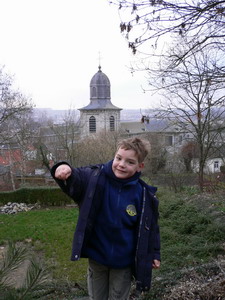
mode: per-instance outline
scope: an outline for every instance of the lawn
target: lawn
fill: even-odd
[[[199,266],[209,262],[216,258],[220,254],[224,255],[224,245],[223,245],[225,233],[224,223],[215,222],[213,217],[205,210],[200,210],[193,202],[190,202],[191,196],[185,193],[179,194],[174,194],[163,189],[158,195],[160,202],[160,222],[162,245],[162,265],[160,270],[154,271],[153,290],[144,298],[158,300],[166,289],[165,284],[175,284],[182,275],[183,269]],[[0,245],[4,244],[9,240],[16,242],[19,241],[32,245],[35,253],[45,258],[45,262],[51,266],[54,278],[60,281],[76,282],[80,286],[86,288],[86,273],[87,263],[85,259],[75,262],[70,261],[72,238],[78,214],[78,208],[49,208],[20,213],[13,215],[0,215]]]
[[[33,246],[34,251],[39,255],[43,255],[48,263],[52,266],[53,274],[55,278],[59,278],[62,280],[72,280],[82,284],[85,280],[86,266],[86,260],[82,259],[81,261],[75,263],[70,260],[72,238],[78,214],[78,210],[75,208],[57,208],[52,209],[45,209],[19,213],[15,215],[0,215],[0,222],[1,226],[0,237],[0,244],[4,244],[8,239],[14,242],[21,241]]]

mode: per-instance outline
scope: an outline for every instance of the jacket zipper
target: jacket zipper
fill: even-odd
[[[145,209],[146,197],[146,189],[147,188],[143,187],[143,203],[142,208],[140,221],[139,225],[138,236],[136,249],[135,264],[137,268],[137,255],[139,242],[141,234],[141,228],[142,226],[144,213]]]
[[[122,188],[119,188],[118,196],[116,206],[117,204],[117,208],[119,208],[119,206],[121,198],[121,194]],[[114,246],[116,245],[112,244],[111,247],[111,254],[110,252],[111,256],[111,258],[114,252]]]

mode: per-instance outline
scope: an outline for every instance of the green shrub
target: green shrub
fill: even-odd
[[[36,187],[32,188],[22,188],[15,191],[5,192],[1,192],[0,195],[0,203],[4,205],[5,204],[9,202],[24,203],[29,204],[33,204],[37,203],[43,206],[48,205],[55,206],[59,206],[71,203],[72,200],[58,188],[56,187]]]

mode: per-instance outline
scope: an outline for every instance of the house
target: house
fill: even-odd
[[[215,149],[211,154],[207,160],[205,165],[204,172],[207,174],[220,173],[221,171],[221,167],[225,165],[225,147],[224,145],[219,148],[220,149]],[[192,167],[194,172],[198,172],[199,170],[199,164],[198,159],[194,159],[192,163]]]

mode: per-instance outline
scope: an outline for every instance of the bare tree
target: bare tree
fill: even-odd
[[[40,128],[39,137],[39,144],[41,148],[43,158],[43,162],[47,167],[47,159],[46,154],[51,152],[55,161],[64,160],[69,161],[72,165],[76,164],[76,145],[78,141],[79,137],[79,129],[76,112],[74,109],[69,109],[65,114],[61,124],[54,124],[53,120],[49,120],[48,125]]]
[[[143,70],[148,72],[148,80],[152,91],[156,93],[162,91],[168,103],[164,106],[167,118],[171,117],[171,121],[179,126],[181,132],[189,132],[198,146],[199,160],[199,181],[201,189],[203,184],[204,168],[207,159],[215,147],[222,144],[224,133],[224,123],[225,105],[224,90],[225,67],[223,59],[225,50],[225,1],[186,0],[182,1],[144,0],[113,0],[108,2],[118,5],[121,18],[120,28],[134,54],[144,52],[144,59],[137,61],[137,66],[132,66],[134,70]]]
[[[2,130],[2,127],[4,131],[4,126],[7,120],[19,115],[23,112],[26,111],[31,110],[32,107],[31,100],[25,97],[22,93],[18,91],[13,89],[13,80],[11,76],[5,73],[3,67],[0,67],[0,125]]]
[[[5,151],[5,161],[8,161],[8,166],[9,168],[12,187],[14,190],[16,188],[15,179],[14,181],[15,175],[20,176],[21,183],[24,183],[25,175],[32,172],[32,171],[36,165],[36,152],[33,147],[36,142],[37,132],[39,126],[33,119],[32,112],[25,110],[17,114],[10,118],[6,119],[3,126],[5,129],[2,133],[2,139],[3,143],[2,146]],[[3,150],[2,153],[3,156]]]
[[[36,150],[34,147],[34,145],[36,141],[37,132],[38,128],[38,124],[33,120],[31,112],[25,112],[22,114],[14,120],[14,127],[16,122],[16,129],[14,130],[15,134],[14,140],[18,145],[20,149],[21,156],[21,160],[19,164],[20,169],[21,181],[23,184],[25,181],[25,177],[27,174],[32,172],[36,165]]]
[[[177,126],[181,132],[185,133],[189,132],[193,140],[198,145],[199,161],[199,180],[200,186],[202,189],[205,163],[215,145],[221,145],[225,131],[224,115],[225,117],[225,97],[224,92],[225,84],[223,80],[214,75],[223,64],[223,60],[221,56],[218,57],[215,52],[207,53],[199,52],[191,54],[193,55],[181,61],[179,65],[160,71],[154,81],[150,81],[151,86],[160,91],[165,98],[164,107],[164,116],[171,119],[171,122]]]
[[[181,158],[182,158],[187,172],[192,172],[192,165],[193,159],[199,157],[198,153],[198,148],[197,144],[193,141],[190,141],[183,145],[180,152]]]
[[[97,134],[95,134],[80,141],[77,145],[77,163],[79,166],[90,165],[101,163],[104,163],[112,159],[113,159],[114,155],[116,151],[117,145],[118,142],[121,137],[119,133],[117,132],[108,132],[102,131],[101,133]]]
[[[0,129],[1,133],[0,138],[0,142],[5,150],[7,154],[7,159],[9,163],[9,168],[11,181],[13,189],[15,189],[14,174],[15,168],[16,168],[14,159],[15,149],[15,138],[18,132],[18,120],[26,113],[32,111],[32,106],[31,99],[26,98],[20,91],[13,89],[13,78],[9,75],[4,72],[4,68],[0,66]]]
[[[149,141],[151,146],[151,150],[149,154],[146,158],[145,165],[145,167],[143,171],[144,174],[156,174],[164,169],[166,165],[167,159],[168,154],[165,147],[164,139],[162,138],[162,134],[153,133],[149,133],[142,136]]]
[[[141,50],[143,45],[149,45],[144,49],[145,53],[149,54],[153,51],[158,50],[158,46],[162,46],[162,42],[168,41],[173,47],[179,44],[179,38],[185,38],[188,43],[189,47],[183,50],[176,59],[184,58],[197,51],[208,48],[216,47],[224,50],[225,42],[225,24],[224,20],[225,16],[225,1],[211,0],[212,1],[201,0],[197,1],[193,0],[179,0],[175,1],[153,0],[109,0],[109,3],[118,5],[119,10],[121,17],[120,29],[125,35],[128,41],[129,46],[134,53]],[[164,54],[164,49],[160,48],[160,54]]]

